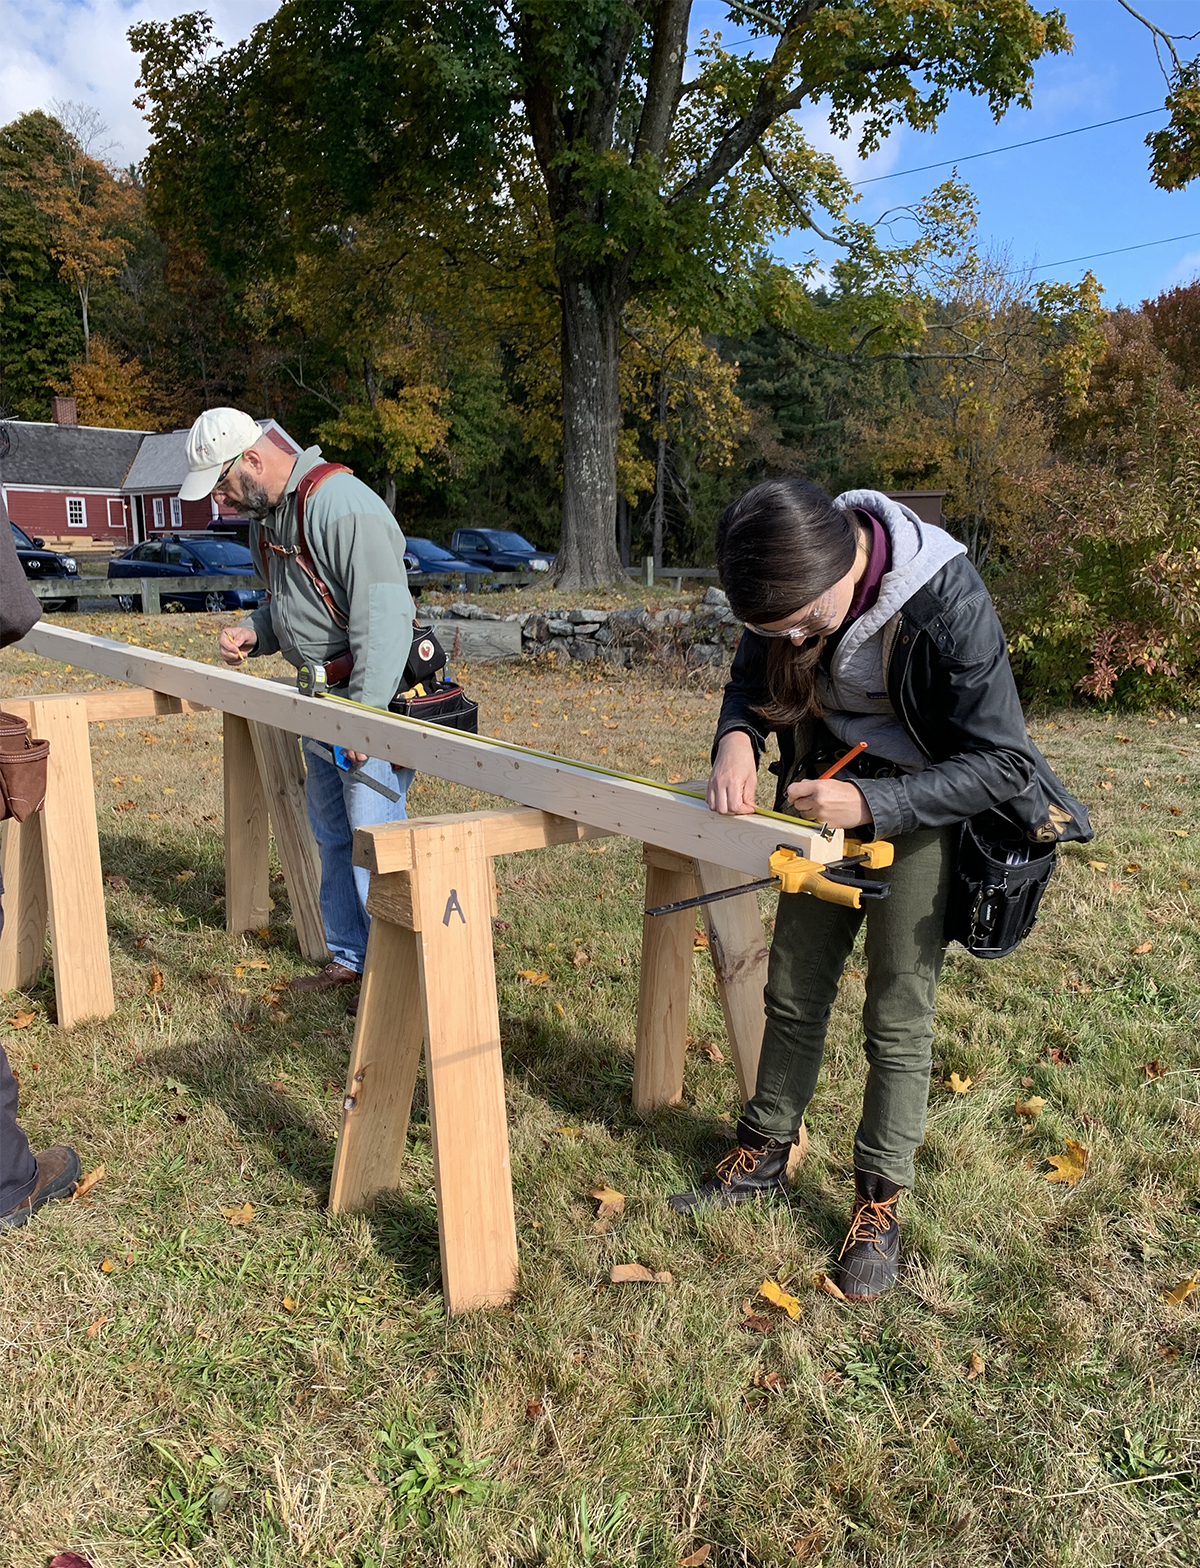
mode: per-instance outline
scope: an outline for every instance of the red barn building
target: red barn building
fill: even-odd
[[[181,503],[177,495],[186,473],[186,430],[162,433],[77,425],[73,398],[53,399],[53,422],[6,421],[7,452],[0,456],[0,480],[11,520],[29,536],[42,538],[49,548],[79,551],[124,549],[161,530],[206,528],[219,511],[210,500]],[[302,449],[275,420],[260,420],[268,437],[285,451],[296,453]]]

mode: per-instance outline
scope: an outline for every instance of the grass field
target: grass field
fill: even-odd
[[[1200,1292],[1174,1306],[1165,1294],[1200,1268],[1200,968],[1200,727],[1181,714],[1036,716],[1030,728],[1074,790],[1094,805],[1095,843],[1065,850],[1037,931],[1012,959],[988,966],[952,952],[940,996],[928,1135],[904,1217],[906,1260],[899,1288],[877,1305],[853,1310],[813,1288],[846,1222],[851,1142],[862,1080],[860,971],[846,977],[791,1205],[683,1220],[665,1210],[664,1195],[693,1182],[725,1150],[738,1103],[707,957],[698,952],[684,1104],[646,1122],[629,1105],[642,887],[636,846],[614,839],[501,861],[497,956],[523,1280],[512,1309],[446,1320],[441,1302],[427,1115],[419,1083],[403,1187],[363,1215],[331,1217],[325,1204],[352,1025],[338,997],[292,1001],[271,988],[301,970],[280,878],[269,932],[233,940],[223,931],[220,728],[216,715],[92,728],[117,1013],[65,1036],[53,1026],[50,984],[7,998],[2,1040],[22,1080],[22,1119],[37,1144],[68,1140],[106,1173],[84,1200],[55,1206],[0,1242],[0,1564],[32,1568],[69,1546],[104,1568],[167,1564],[260,1568],[441,1564],[868,1565],[872,1568],[1193,1564],[1200,1560]],[[703,772],[720,692],[655,672],[520,664],[462,671],[493,734],[660,778]],[[210,659],[217,617],[72,616],[66,624]],[[0,657],[0,694],[89,689],[101,681],[9,650]],[[418,779],[409,810],[425,814],[487,804],[470,790]],[[611,1286],[610,1267],[633,1260],[672,1274],[668,1284]],[[1090,1153],[1077,1186],[1046,1180],[1071,1138]],[[589,1190],[603,1182],[625,1194],[624,1216],[599,1222]],[[756,1296],[769,1278],[799,1298],[796,1322]]]

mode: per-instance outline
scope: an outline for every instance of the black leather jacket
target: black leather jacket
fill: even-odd
[[[884,628],[884,662],[889,700],[902,726],[931,763],[925,770],[893,778],[854,778],[867,801],[877,837],[890,838],[913,830],[955,824],[997,806],[1034,841],[1092,839],[1087,808],[1069,794],[1029,737],[1007,655],[1006,638],[985,585],[965,556],[956,556],[910,598]],[[712,754],[728,731],[743,730],[753,742],[756,764],[767,742],[768,727],[755,709],[766,700],[767,640],[746,631],[735,654],[718,723]],[[811,722],[779,734],[780,759],[776,809],[786,808],[786,787],[798,776],[811,745]]]

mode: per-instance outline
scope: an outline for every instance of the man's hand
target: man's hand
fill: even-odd
[[[706,799],[709,809],[720,814],[750,814],[754,812],[757,774],[752,743],[748,735],[742,731],[731,731],[722,738],[706,790]]]
[[[237,666],[243,663],[257,644],[257,634],[252,627],[244,625],[222,627],[218,640],[218,651],[223,661],[228,665]]]
[[[847,829],[859,826],[870,820],[870,813],[862,794],[856,785],[832,779],[828,780],[800,780],[790,786],[787,792],[789,803],[805,819],[825,824],[833,828]]]
[[[367,754],[349,750],[345,750],[344,754],[351,766],[356,768],[362,766],[368,759]]]

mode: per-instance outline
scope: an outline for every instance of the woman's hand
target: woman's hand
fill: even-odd
[[[787,791],[789,803],[803,818],[837,828],[847,829],[857,827],[870,821],[870,813],[864,797],[856,785],[836,780],[797,780]]]
[[[706,790],[706,799],[710,810],[722,814],[751,814],[755,809],[757,771],[752,743],[748,735],[742,731],[731,731],[722,738]]]
[[[236,666],[242,664],[257,644],[257,635],[253,627],[246,625],[235,625],[222,628],[218,640],[218,650],[221,658],[228,665]]]

